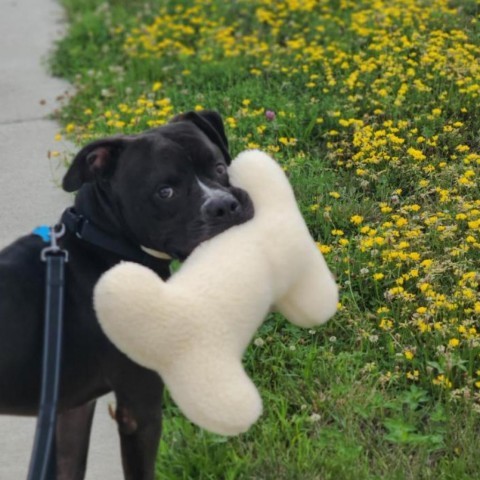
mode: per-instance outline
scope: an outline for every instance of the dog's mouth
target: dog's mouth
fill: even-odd
[[[190,224],[186,226],[183,242],[176,239],[172,239],[166,242],[165,247],[163,251],[167,253],[173,258],[183,261],[202,243],[218,235],[232,227],[240,225],[252,219],[254,215],[254,206],[247,192],[240,189],[234,189],[235,198],[238,200],[240,206],[234,215],[230,214],[218,215],[210,217],[200,214]]]
[[[252,219],[254,215],[254,209],[253,204],[248,194],[244,190],[238,189],[233,189],[234,198],[239,202],[232,207],[233,211],[220,211],[220,214],[214,216],[206,219],[203,216],[203,224],[197,245],[218,235],[232,227],[240,225]]]

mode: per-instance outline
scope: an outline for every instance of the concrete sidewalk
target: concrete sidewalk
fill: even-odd
[[[70,144],[60,145],[54,141],[54,136],[60,127],[46,118],[56,107],[56,98],[62,95],[68,87],[66,83],[48,76],[42,63],[62,27],[62,12],[55,0],[0,0],[0,228],[0,248],[41,224],[51,224],[57,221],[63,209],[72,202],[72,197],[62,192],[58,186],[63,174],[63,168],[57,165],[58,161],[48,159],[47,152],[51,150],[74,149]],[[26,478],[33,439],[36,420],[31,418],[0,416],[0,480],[20,480]],[[89,480],[117,480],[122,478],[119,445],[115,424],[107,414],[107,403],[113,399],[107,397],[100,400],[95,415],[87,476]]]

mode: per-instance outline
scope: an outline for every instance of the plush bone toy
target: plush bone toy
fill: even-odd
[[[291,186],[280,166],[265,153],[253,150],[241,153],[230,168],[231,183],[246,190],[250,194],[255,210],[254,219],[228,230],[198,246],[178,271],[166,283],[149,269],[134,263],[122,263],[104,274],[95,288],[95,308],[104,331],[120,350],[136,362],[160,373],[173,399],[188,418],[205,429],[224,435],[235,435],[247,430],[261,416],[262,404],[258,391],[244,370],[241,361],[245,349],[271,309],[281,312],[293,323],[302,327],[311,327],[327,321],[336,311],[338,296],[337,286],[298,209]]]

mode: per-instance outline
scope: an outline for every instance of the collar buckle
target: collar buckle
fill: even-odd
[[[55,255],[58,256],[63,256],[65,262],[69,261],[68,251],[63,249],[58,245],[57,240],[61,238],[65,233],[66,229],[64,224],[62,223],[58,225],[50,228],[50,246],[43,248],[41,252],[41,259],[44,263],[47,259],[47,257]]]

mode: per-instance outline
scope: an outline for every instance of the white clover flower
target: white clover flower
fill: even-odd
[[[311,423],[315,423],[321,420],[321,418],[320,414],[316,413],[314,413],[310,415],[309,420]]]

